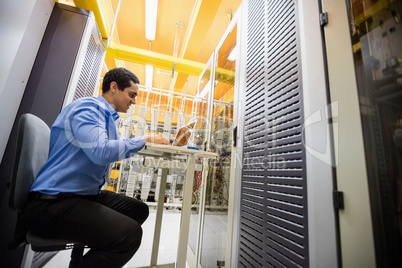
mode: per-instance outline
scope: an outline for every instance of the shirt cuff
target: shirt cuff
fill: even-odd
[[[142,149],[144,148],[146,141],[144,137],[138,137],[127,140],[129,141],[129,145],[130,149],[127,152],[126,156],[127,158],[132,156]]]

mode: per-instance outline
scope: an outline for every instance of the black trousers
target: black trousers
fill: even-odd
[[[102,191],[99,195],[93,196],[82,196],[67,194],[61,194],[55,199],[40,199],[36,197],[31,198],[21,218],[30,230],[44,237],[50,237],[70,240],[84,243],[89,246],[90,250],[85,254],[81,267],[103,267],[108,268],[117,267],[121,267],[128,262],[140,246],[142,235],[142,231],[141,224],[147,219],[149,212],[148,206],[144,203],[138,200],[107,191]]]

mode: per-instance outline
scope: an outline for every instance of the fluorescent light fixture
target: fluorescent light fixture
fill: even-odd
[[[157,14],[158,0],[145,0],[145,9],[146,15],[145,13],[146,20],[145,24],[146,30],[146,38],[151,41],[155,40],[156,26]]]
[[[236,44],[235,46],[232,50],[227,59],[230,61],[234,61],[236,60],[236,56],[237,46]]]
[[[152,87],[153,73],[153,66],[149,65],[144,66],[146,67],[145,72],[146,70],[145,86],[150,87]]]

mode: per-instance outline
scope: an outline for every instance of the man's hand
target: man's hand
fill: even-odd
[[[154,134],[147,134],[143,136],[145,138],[146,142],[149,142],[159,144],[169,145],[169,141],[160,135]]]

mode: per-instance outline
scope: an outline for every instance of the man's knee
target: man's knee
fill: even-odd
[[[139,204],[141,204],[140,207],[141,207],[140,211],[142,212],[141,215],[141,216],[138,220],[138,222],[142,225],[148,217],[149,215],[149,209],[148,205],[142,202]]]
[[[130,221],[129,223],[121,224],[119,224],[120,236],[120,238],[118,238],[120,246],[124,249],[128,251],[134,250],[134,252],[138,249],[141,243],[143,232],[140,224],[135,221]]]
[[[109,267],[121,267],[130,260],[137,251],[140,246],[143,232],[140,224],[134,220],[126,218],[118,223],[115,230],[113,230],[113,235],[109,245],[105,248],[98,248],[95,252],[99,255],[103,265],[102,267],[108,267],[106,265],[110,265]],[[87,267],[98,267],[91,264],[90,266],[84,266]]]

